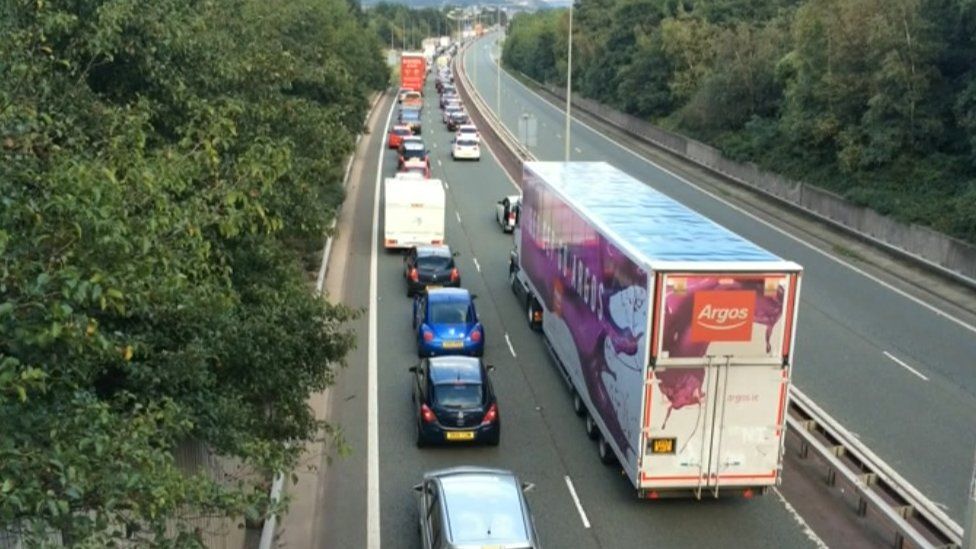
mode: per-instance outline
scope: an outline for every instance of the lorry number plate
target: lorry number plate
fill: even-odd
[[[675,454],[675,448],[676,438],[671,438],[655,438],[651,439],[651,454]]]

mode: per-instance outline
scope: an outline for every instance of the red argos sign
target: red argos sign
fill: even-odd
[[[694,294],[693,317],[691,332],[691,340],[695,342],[717,342],[721,341],[738,342],[750,341],[752,337],[752,328],[756,302],[756,295],[754,291],[729,290],[731,291],[699,291]]]

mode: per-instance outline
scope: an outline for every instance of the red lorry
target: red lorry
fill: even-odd
[[[426,75],[426,60],[422,52],[401,52],[401,87],[420,92],[422,92]]]

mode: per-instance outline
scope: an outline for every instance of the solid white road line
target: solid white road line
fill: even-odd
[[[368,374],[367,378],[368,410],[367,425],[368,431],[367,448],[367,549],[380,549],[381,543],[379,483],[378,419],[377,340],[377,271],[378,225],[383,161],[384,143],[381,141],[378,152],[378,163],[375,182],[371,239],[368,319]],[[389,126],[396,104],[393,102],[384,128]]]
[[[898,358],[891,354],[886,351],[883,351],[883,354],[888,358],[893,361],[907,370],[911,373],[925,381],[929,381],[929,378],[917,370]]]
[[[474,264],[477,271],[480,272],[481,272],[481,268],[479,263],[476,257],[472,257],[472,260]]]
[[[459,212],[455,211],[456,218],[459,224],[461,223],[461,218]]]
[[[610,143],[643,162],[652,166],[666,173],[706,195],[720,202],[795,241],[817,253],[877,283],[903,297],[960,326],[969,331],[976,333],[976,327],[884,281],[844,260],[827,252],[775,225],[755,215],[677,174],[666,168],[657,164],[584,122],[573,117],[572,122],[581,125]],[[507,78],[536,97],[558,113],[565,115],[565,111],[518,80],[506,73]],[[557,133],[557,137],[562,137]]]
[[[590,523],[580,501],[570,477],[567,474],[564,479],[571,496],[580,516],[582,522],[585,529],[590,529]]]
[[[508,333],[506,331],[505,335],[505,339],[510,352],[513,357],[517,358],[517,355],[511,341]]]
[[[802,529],[805,535],[820,549],[828,549],[827,545],[813,530],[803,518],[789,502],[787,501],[778,488],[774,487],[773,491],[794,519]]]

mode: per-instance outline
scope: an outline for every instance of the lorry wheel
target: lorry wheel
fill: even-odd
[[[586,411],[585,406],[582,400],[577,391],[573,390],[572,392],[573,404],[573,409],[577,416],[583,416]]]
[[[611,465],[616,462],[616,458],[609,444],[601,436],[598,441],[598,451],[601,462],[606,465]]]
[[[592,417],[589,413],[585,413],[585,430],[589,438],[593,440],[602,439],[600,435],[599,429]]]
[[[538,311],[539,313],[539,308],[535,298],[529,296],[527,307],[527,316],[528,324],[531,329],[535,331],[541,331],[541,322],[537,322],[533,319]]]

